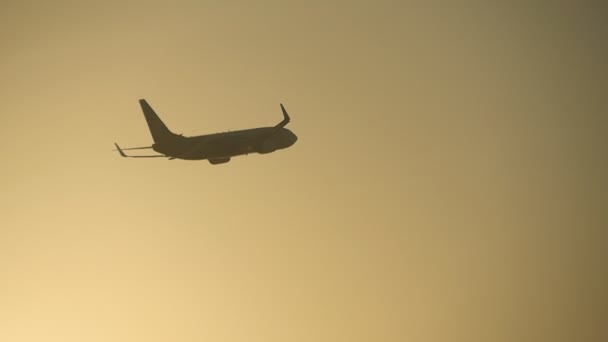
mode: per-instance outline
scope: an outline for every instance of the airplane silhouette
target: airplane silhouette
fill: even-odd
[[[265,154],[290,147],[298,140],[297,136],[288,129],[284,128],[291,120],[282,103],[280,105],[284,119],[274,127],[263,127],[220,133],[189,137],[174,133],[169,130],[145,99],[139,101],[154,142],[152,146],[128,148],[121,149],[115,142],[116,149],[122,157],[131,158],[161,158],[191,160],[208,160],[212,165],[230,162],[231,157],[253,153]],[[124,150],[139,150],[142,149],[152,149],[161,155],[125,155]]]

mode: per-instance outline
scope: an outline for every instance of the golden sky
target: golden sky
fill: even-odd
[[[0,342],[303,341],[608,341],[608,252],[607,112],[606,6],[600,1],[152,1],[0,1]],[[206,162],[122,159],[112,150],[114,140],[125,147],[148,145],[152,141],[137,101],[145,97],[174,132],[193,135],[271,125],[281,121],[280,101],[293,117],[289,126],[300,138],[292,148],[269,154],[233,158],[229,164],[213,166]]]

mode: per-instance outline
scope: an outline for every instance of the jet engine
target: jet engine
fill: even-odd
[[[272,140],[273,139],[268,139],[268,140],[262,143],[258,150],[259,155],[260,154],[264,154],[271,153],[275,151],[276,151],[276,147]]]
[[[229,162],[232,159],[229,157],[222,157],[224,158],[220,158],[208,159],[209,163],[213,164],[213,165],[225,163]]]

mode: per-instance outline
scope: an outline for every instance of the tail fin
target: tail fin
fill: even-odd
[[[145,99],[140,99],[139,102],[143,112],[153,138],[154,142],[158,143],[171,137],[175,135],[175,134],[171,132],[154,111]]]

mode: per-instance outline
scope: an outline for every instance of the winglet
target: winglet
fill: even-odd
[[[280,105],[284,118],[280,123],[275,126],[272,132],[273,135],[276,131],[277,131],[285,126],[290,122],[290,118],[287,112],[282,103]]]
[[[123,151],[118,145],[117,143],[114,143],[118,151],[122,157],[127,157],[127,156]]]
[[[290,118],[287,112],[282,103],[280,105],[284,118],[283,123],[284,121],[285,125],[290,122]]]

